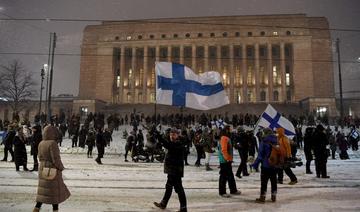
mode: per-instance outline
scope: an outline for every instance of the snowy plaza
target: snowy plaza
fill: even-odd
[[[289,179],[285,174],[284,185],[278,185],[278,199],[276,203],[271,202],[269,192],[268,192],[266,204],[259,204],[254,201],[259,195],[260,189],[260,173],[252,172],[249,177],[236,178],[237,187],[243,194],[229,198],[223,198],[218,195],[218,158],[216,154],[212,156],[211,163],[212,171],[205,171],[204,166],[195,167],[196,154],[193,148],[189,157],[190,166],[185,166],[185,175],[183,179],[183,183],[187,197],[189,211],[315,211],[360,211],[360,203],[359,199],[360,189],[360,152],[349,151],[350,160],[339,160],[338,155],[336,160],[328,159],[328,173],[331,178],[327,179],[316,178],[315,174],[306,175],[304,166],[293,169],[298,179],[298,183],[294,185],[288,185]],[[60,211],[163,211],[154,207],[153,202],[161,200],[165,189],[166,176],[163,172],[163,164],[158,162],[149,163],[143,162],[124,162],[124,151],[125,139],[121,138],[122,130],[114,131],[111,147],[106,147],[103,165],[98,165],[94,160],[97,154],[95,149],[92,158],[87,158],[85,149],[77,147],[72,149],[70,139],[65,138],[60,149],[63,163],[66,168],[63,172],[63,177],[65,182],[72,194],[70,198],[59,206]],[[0,162],[0,211],[8,212],[13,211],[31,211],[35,204],[38,176],[38,172],[16,172],[14,163],[8,162]],[[178,195],[174,192],[168,206],[164,211],[175,211],[179,209]],[[235,150],[233,169],[235,173],[240,160],[238,154]],[[41,211],[52,211],[51,205],[44,205]],[[32,168],[32,156],[28,155],[28,167]],[[304,158],[302,150],[300,150],[297,156]],[[3,146],[0,147],[0,157],[3,157]],[[314,171],[314,161],[311,170]],[[270,182],[267,189],[270,190]]]

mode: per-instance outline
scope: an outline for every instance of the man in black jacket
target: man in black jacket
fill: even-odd
[[[41,126],[39,125],[37,125],[32,127],[33,134],[31,138],[31,154],[33,155],[34,165],[33,169],[30,171],[38,171],[38,161],[37,157],[38,153],[38,148],[39,144],[42,140]]]
[[[186,196],[182,184],[182,178],[184,174],[184,145],[179,136],[179,131],[173,127],[170,132],[170,139],[166,140],[161,136],[157,132],[157,137],[162,144],[168,151],[165,157],[164,167],[164,171],[167,175],[166,190],[163,198],[160,203],[154,201],[154,205],[162,209],[165,209],[170,198],[172,193],[173,188],[174,186],[175,191],[178,195],[180,203],[180,212],[187,212]]]
[[[315,160],[315,164],[316,174],[318,178],[329,178],[328,174],[327,176],[327,171],[326,166],[328,155],[326,147],[329,143],[326,134],[324,133],[324,129],[325,129],[322,125],[318,124],[313,135],[314,148]]]

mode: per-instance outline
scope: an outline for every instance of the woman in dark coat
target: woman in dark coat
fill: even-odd
[[[39,212],[40,208],[43,203],[53,205],[53,211],[58,211],[58,205],[68,199],[70,195],[69,191],[64,183],[62,176],[62,171],[65,170],[60,157],[60,153],[58,145],[56,141],[60,135],[56,127],[52,126],[48,126],[44,128],[43,139],[40,143],[38,149],[38,154],[40,163],[39,172],[39,180],[38,184],[36,201],[37,203],[32,212]],[[46,179],[40,174],[45,167],[49,168],[53,168],[57,169],[55,179],[51,180]]]
[[[24,136],[23,129],[24,128],[19,128],[17,131],[17,133],[14,139],[14,153],[15,161],[16,171],[19,171],[19,167],[22,166],[24,171],[28,171],[27,166],[27,159],[26,144],[26,140]]]

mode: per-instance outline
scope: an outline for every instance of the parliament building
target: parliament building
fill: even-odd
[[[269,15],[177,18],[124,21],[105,21],[98,25],[89,25],[84,30],[81,53],[79,96],[74,102],[74,110],[96,111],[101,107],[112,105],[117,105],[127,107],[139,105],[152,105],[155,101],[155,61],[166,61],[184,64],[197,73],[208,71],[216,71],[220,73],[223,79],[223,84],[230,100],[230,105],[226,106],[224,110],[230,111],[238,105],[265,105],[269,103],[279,105],[296,105],[310,112],[327,113],[331,116],[337,115],[334,91],[334,77],[332,51],[332,43],[327,19],[323,17],[309,17],[304,14],[292,14],[290,15]]]

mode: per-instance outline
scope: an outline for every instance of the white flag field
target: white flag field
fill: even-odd
[[[184,65],[175,63],[165,62],[156,62],[156,103],[181,107],[186,107],[201,110],[207,110],[217,108],[227,104],[229,104],[229,99],[222,84],[222,79],[219,73],[214,71],[205,72],[197,75],[189,68]]]
[[[256,131],[258,127],[269,128],[273,130],[277,129],[278,128],[284,128],[285,130],[285,135],[289,137],[289,138],[293,138],[296,135],[294,126],[293,125],[289,120],[284,117],[278,112],[269,104],[268,105],[258,121],[255,131]]]

